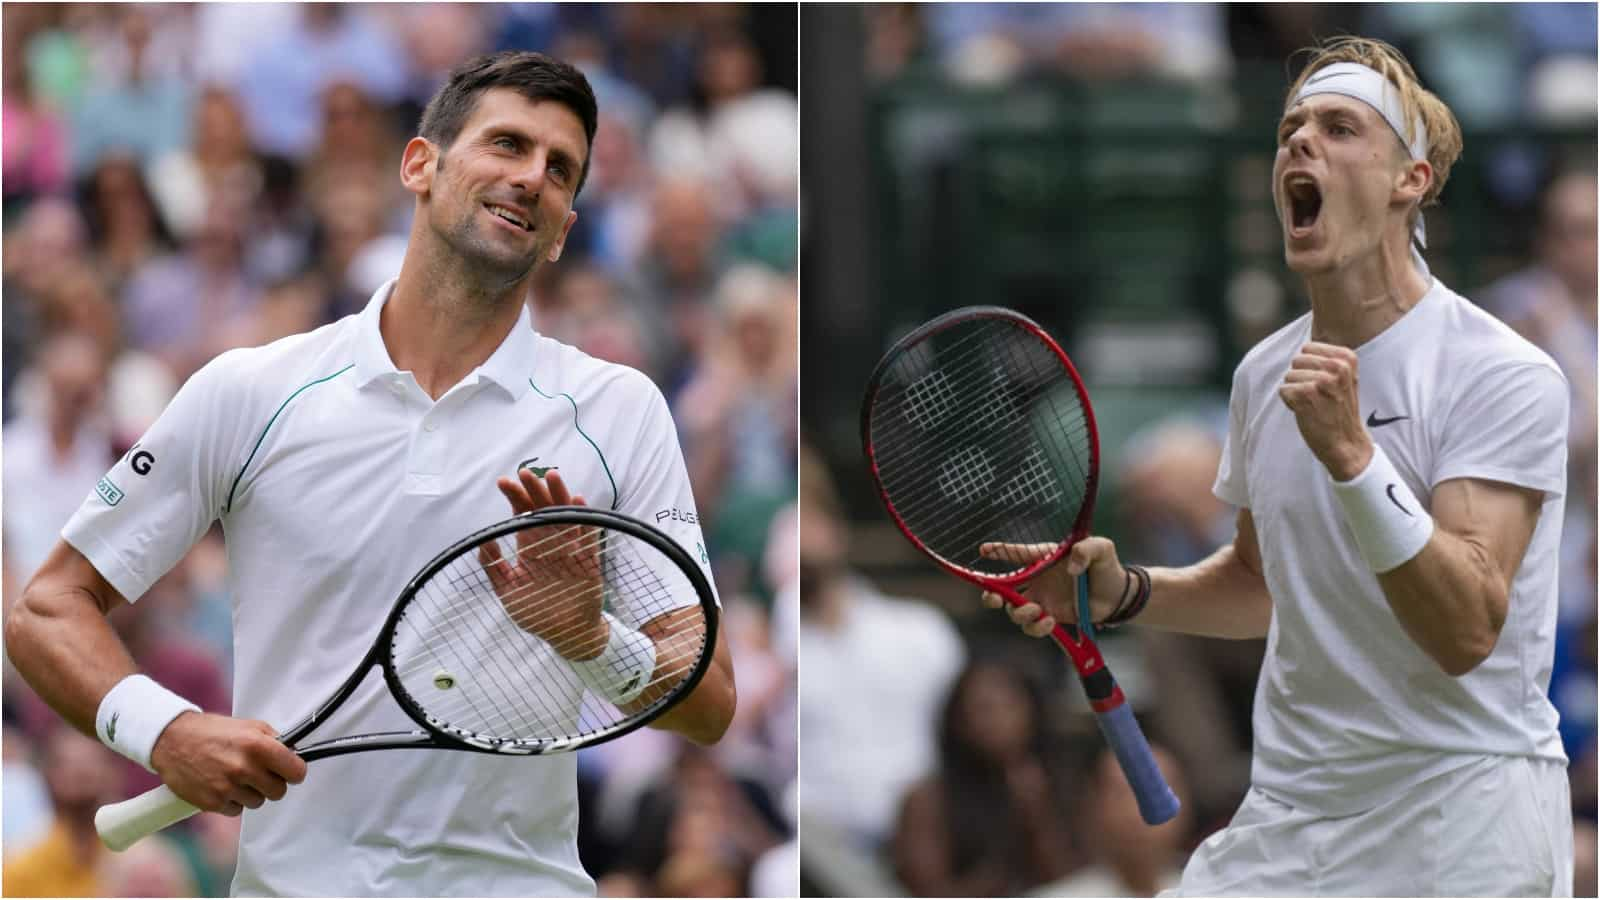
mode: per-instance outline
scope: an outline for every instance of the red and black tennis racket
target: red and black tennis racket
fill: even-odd
[[[871,374],[861,410],[862,446],[881,498],[891,518],[910,542],[950,573],[1001,596],[1016,607],[1028,603],[1017,588],[1063,557],[1075,543],[1088,536],[1098,476],[1098,436],[1088,394],[1068,357],[1038,324],[1017,313],[1000,307],[967,307],[942,315],[907,334],[890,349]],[[1057,625],[1052,636],[1072,659],[1104,735],[1123,768],[1147,824],[1159,824],[1174,817],[1180,804],[1159,770],[1141,730],[1093,640],[1088,609],[1087,577],[1078,582],[1078,627]],[[1031,547],[1027,554],[1006,554],[1007,547]]]

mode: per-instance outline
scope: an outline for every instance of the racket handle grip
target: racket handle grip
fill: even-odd
[[[122,851],[141,839],[198,813],[199,809],[176,795],[168,786],[161,785],[133,798],[101,807],[95,814],[95,826],[104,844],[113,851]]]
[[[1180,802],[1166,781],[1157,764],[1146,739],[1128,704],[1124,702],[1107,711],[1097,713],[1097,721],[1109,745],[1115,754],[1134,794],[1143,820],[1150,825],[1158,825],[1173,819],[1180,807]]]

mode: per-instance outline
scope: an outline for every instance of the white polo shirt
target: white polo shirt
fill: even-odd
[[[360,313],[305,334],[219,356],[193,376],[131,453],[113,467],[62,532],[129,601],[137,598],[219,518],[225,530],[234,618],[234,714],[288,728],[337,687],[369,648],[399,592],[414,572],[447,545],[512,513],[494,482],[522,465],[555,468],[588,505],[627,513],[663,529],[710,570],[675,426],[659,389],[638,371],[595,359],[533,331],[526,311],[493,356],[434,402],[407,372],[396,371],[379,334],[379,312],[394,286],[390,281]],[[284,799],[245,813],[233,891],[236,895],[591,896],[596,886],[578,862],[576,757],[502,758],[477,753],[391,751],[318,760]],[[410,729],[412,724],[373,677],[314,736]]]
[[[1235,373],[1230,403],[1230,429],[1214,491],[1225,502],[1251,510],[1274,610],[1255,700],[1252,784],[1275,799],[1322,816],[1360,813],[1418,783],[1489,754],[1565,761],[1549,690],[1557,609],[1556,579],[1566,477],[1568,382],[1547,355],[1435,279],[1430,291],[1397,322],[1358,348],[1360,412],[1373,441],[1383,448],[1424,508],[1439,483],[1461,477],[1503,482],[1544,492],[1537,525],[1511,586],[1507,616],[1492,654],[1469,673],[1452,679],[1406,635],[1360,555],[1324,468],[1312,454],[1277,391],[1293,357],[1310,338],[1310,315],[1300,317],[1248,352]]]

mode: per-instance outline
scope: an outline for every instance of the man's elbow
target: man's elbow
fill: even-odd
[[[735,714],[737,702],[736,690],[730,678],[726,683],[708,684],[703,681],[696,691],[711,691],[712,695],[704,699],[703,713],[695,718],[690,726],[679,731],[683,736],[698,745],[709,746],[719,742],[730,726]]]
[[[1453,678],[1459,678],[1471,672],[1489,656],[1493,648],[1492,642],[1488,647],[1481,650],[1475,647],[1460,647],[1434,654],[1434,659],[1444,673]]]
[[[1497,643],[1504,621],[1505,603],[1490,603],[1490,613],[1474,627],[1458,632],[1449,643],[1432,654],[1441,669],[1452,678],[1459,678],[1474,670],[1491,655]]]
[[[3,636],[5,652],[8,658],[15,659],[18,650],[24,648],[34,642],[33,633],[39,621],[37,582],[31,582],[6,613],[3,630]]]

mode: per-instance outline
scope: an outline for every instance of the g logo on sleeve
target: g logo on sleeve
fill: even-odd
[[[139,449],[139,445],[135,443],[130,461],[130,466],[135,473],[142,476],[148,474],[151,470],[155,461],[154,455],[147,450]]]

